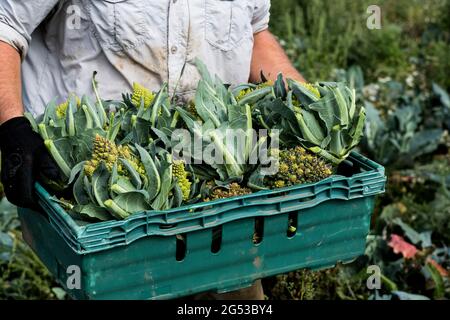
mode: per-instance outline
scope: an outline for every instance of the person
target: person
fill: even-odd
[[[163,82],[168,82],[169,93],[185,100],[193,92],[200,77],[193,62],[197,57],[204,62],[212,74],[217,74],[224,82],[232,84],[261,81],[261,72],[271,81],[281,72],[284,76],[304,82],[300,73],[294,68],[276,39],[268,30],[271,0],[44,0],[0,0],[0,128],[1,178],[6,196],[13,204],[23,207],[35,207],[34,182],[45,177],[56,181],[59,176],[59,170],[49,155],[40,136],[34,132],[23,114],[27,111],[36,116],[43,113],[46,103],[57,97],[62,100],[70,93],[92,94],[91,78],[94,71],[98,71],[97,79],[102,96],[112,99],[119,98],[124,89],[131,88],[133,82],[141,83],[153,90],[157,90]],[[262,298],[262,290],[259,281],[253,290],[241,290],[247,298]],[[233,292],[230,297],[235,298],[239,297]]]

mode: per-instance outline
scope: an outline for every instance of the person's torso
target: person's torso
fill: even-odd
[[[248,82],[253,45],[252,20],[254,4],[252,0],[80,0],[69,0],[62,3],[53,14],[33,35],[29,52],[23,64],[24,103],[27,110],[35,114],[43,113],[44,105],[56,97],[58,102],[64,101],[69,93],[92,95],[92,73],[98,71],[97,79],[102,97],[106,99],[120,98],[122,92],[131,90],[132,83],[137,82],[153,90],[157,90],[163,82],[167,82],[171,93],[188,97],[196,87],[199,76],[194,64],[194,59],[199,58],[206,64],[212,74],[216,74],[224,81],[231,84]]]

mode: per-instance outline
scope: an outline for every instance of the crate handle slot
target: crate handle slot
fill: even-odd
[[[222,225],[211,228],[213,229],[212,230],[212,237],[211,248],[211,252],[215,254],[219,252],[221,248],[222,240]]]
[[[256,245],[260,244],[263,240],[264,232],[264,217],[256,217],[255,220],[253,237],[252,238],[254,244]]]
[[[186,234],[180,234],[176,235],[176,261],[178,261],[180,262],[184,260],[186,256],[187,252],[187,238]]]
[[[294,237],[297,233],[298,227],[298,213],[296,212],[290,212],[288,216],[288,220],[287,237],[290,238]]]

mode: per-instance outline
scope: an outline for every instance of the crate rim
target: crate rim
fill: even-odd
[[[344,180],[356,180],[369,174],[374,173],[378,173],[378,178],[383,178],[383,182],[386,182],[385,171],[383,166],[371,160],[356,152],[352,152],[349,158],[358,162],[362,165],[366,166],[367,171],[357,173],[349,177],[339,175],[335,175],[314,183],[306,183],[283,188],[268,190],[261,190],[248,195],[206,202],[201,202],[194,204],[190,204],[166,210],[150,210],[133,214],[122,220],[114,220],[95,222],[90,223],[86,225],[78,225],[69,213],[64,210],[60,204],[55,201],[53,196],[40,184],[36,183],[35,187],[38,195],[41,200],[39,202],[44,209],[50,207],[46,202],[50,201],[52,209],[57,213],[49,216],[49,220],[56,220],[57,228],[51,223],[58,233],[70,233],[62,237],[77,253],[86,254],[112,248],[122,244],[112,244],[109,248],[91,249],[88,250],[81,248],[78,242],[75,246],[67,242],[72,241],[76,242],[89,230],[109,230],[117,227],[121,228],[134,220],[138,220],[147,219],[163,215],[167,216],[171,214],[190,211],[207,207],[214,207],[237,201],[243,201],[268,195],[275,195],[310,187],[315,187],[327,183],[331,183]],[[383,193],[384,189],[368,194],[362,195],[361,197]],[[209,228],[212,226],[207,226],[199,229]],[[126,241],[126,245],[133,241]],[[59,230],[63,227],[67,230]]]

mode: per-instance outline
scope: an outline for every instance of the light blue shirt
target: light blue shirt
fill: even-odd
[[[253,35],[268,28],[270,0],[38,0],[0,0],[0,41],[8,43],[18,50],[22,56],[23,101],[25,109],[36,115],[42,113],[47,103],[56,97],[58,102],[64,101],[69,93],[93,95],[91,82],[93,72],[97,70],[100,95],[105,99],[120,99],[122,92],[131,90],[132,83],[137,82],[153,90],[157,90],[163,82],[168,82],[170,92],[185,98],[191,95],[197,84],[199,76],[192,62],[196,57],[200,58],[213,74],[217,74],[225,83],[236,84],[248,81],[253,47]]]

